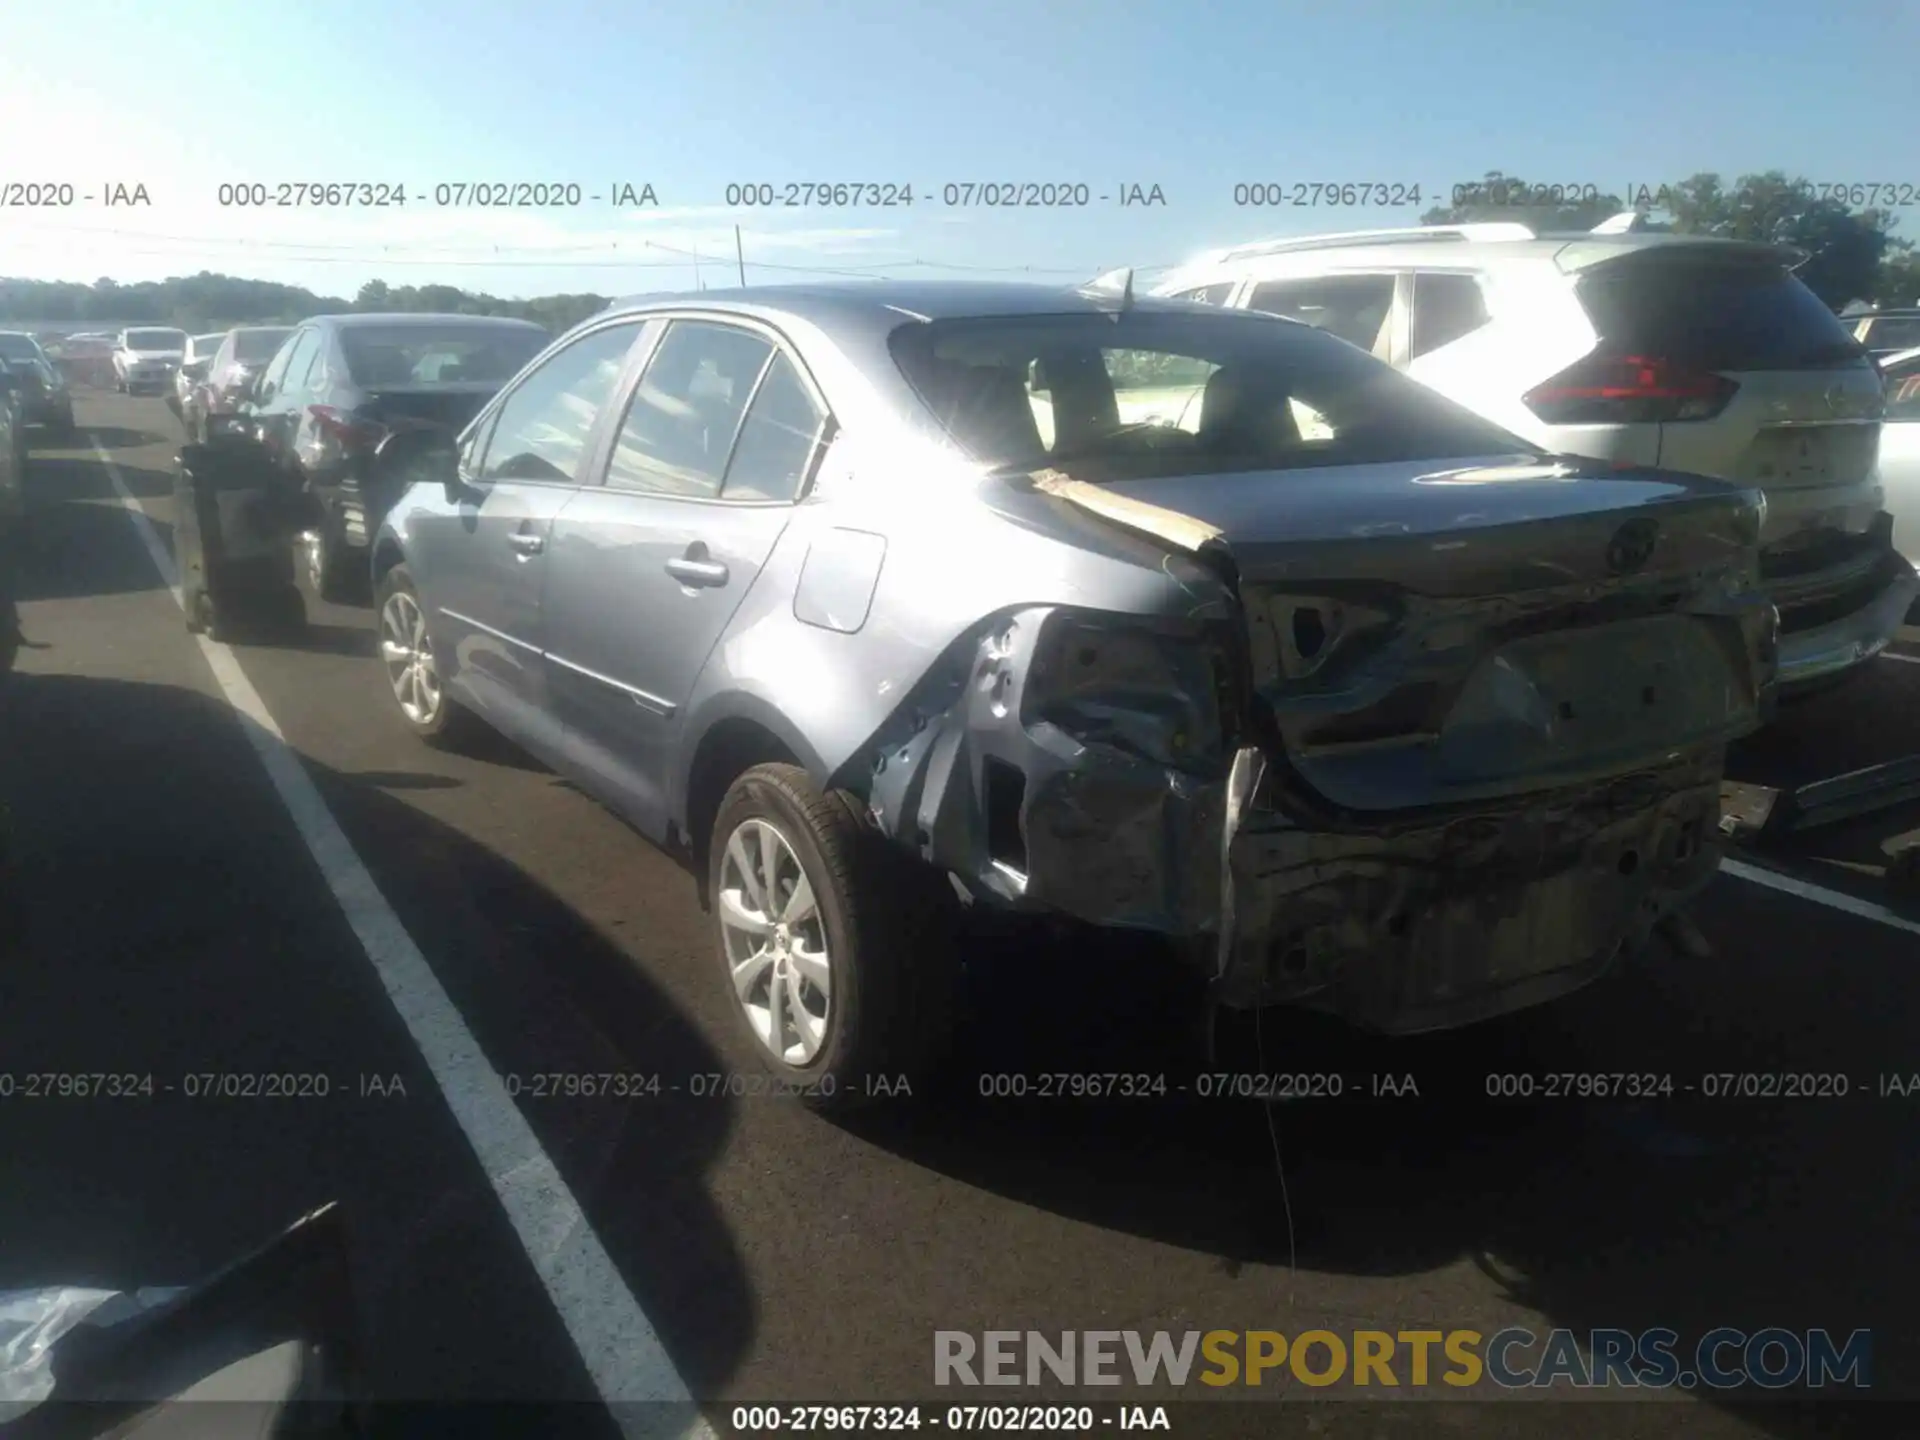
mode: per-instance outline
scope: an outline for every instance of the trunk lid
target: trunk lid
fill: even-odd
[[[1318,580],[1383,584],[1436,598],[1482,596],[1586,582],[1608,583],[1626,574],[1683,572],[1738,564],[1758,522],[1752,495],[1709,479],[1569,458],[1485,457],[1474,460],[1361,465],[1322,469],[1232,473],[1109,483],[1103,489],[1203,521],[1219,533],[1243,580],[1290,585]]]
[[[1171,517],[1159,533],[1172,540],[1187,517],[1189,548],[1224,550],[1238,575],[1253,687],[1295,772],[1324,799],[1358,812],[1476,802],[1627,775],[1754,730],[1771,702],[1776,615],[1757,587],[1758,496],[1709,479],[1567,458],[1491,457],[1476,461],[1401,463],[1106,483],[1099,489]]]
[[[360,419],[390,426],[397,421],[423,421],[458,430],[484,407],[504,382],[454,382],[444,384],[398,387],[382,387],[364,392],[355,412]]]

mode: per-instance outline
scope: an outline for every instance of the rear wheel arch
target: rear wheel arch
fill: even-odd
[[[680,837],[687,850],[704,908],[711,903],[708,892],[709,850],[714,822],[731,786],[743,773],[761,764],[793,764],[812,771],[796,746],[769,724],[751,716],[735,714],[718,719],[700,736],[687,766],[682,811],[684,819]]]
[[[390,535],[381,535],[376,542],[371,559],[371,579],[376,591],[381,582],[394,567],[406,562],[405,553],[398,540]]]

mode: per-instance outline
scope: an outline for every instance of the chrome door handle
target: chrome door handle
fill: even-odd
[[[666,562],[666,570],[683,584],[695,587],[717,587],[727,585],[729,578],[729,568],[721,562],[677,557]]]
[[[509,536],[508,543],[515,551],[524,556],[536,555],[544,550],[544,537],[536,533],[519,532]]]

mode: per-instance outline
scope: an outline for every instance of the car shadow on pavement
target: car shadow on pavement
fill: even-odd
[[[487,1180],[339,905],[324,886],[229,707],[191,689],[58,674],[12,673],[0,685],[0,802],[8,832],[11,940],[1,958],[0,1050],[6,1072],[151,1074],[161,1088],[196,1072],[329,1074],[331,1099],[192,1099],[182,1093],[9,1105],[0,1113],[7,1180],[0,1188],[0,1289],[68,1283],[123,1288],[191,1282],[317,1204],[338,1199],[356,1241],[355,1280],[376,1388],[389,1399],[589,1399],[593,1391],[494,1194],[518,1172]],[[561,1072],[711,1073],[725,1067],[691,1022],[607,940],[520,869],[386,790],[404,776],[340,774],[306,761],[307,772],[526,1119],[696,1395],[723,1384],[752,1341],[755,1302],[735,1243],[704,1185],[735,1121],[733,1101],[660,1096],[571,1098],[538,1094],[534,1077]],[[568,1268],[572,1224],[558,1201],[521,1198],[558,1227],[536,1238],[537,1263]],[[366,1075],[402,1077],[407,1098],[366,1098]]]
[[[969,965],[975,1014],[953,1077],[933,1106],[882,1108],[847,1123],[858,1136],[963,1182],[1060,1215],[1214,1256],[1230,1278],[1255,1265],[1330,1276],[1424,1277],[1469,1263],[1500,1295],[1570,1329],[1672,1327],[1687,1347],[1714,1327],[1872,1330],[1875,1398],[1920,1379],[1905,1296],[1920,1267],[1907,1199],[1920,1183],[1910,1128],[1919,1102],[1864,1097],[1858,1085],[1874,1069],[1920,1070],[1903,1017],[1920,1012],[1920,977],[1897,966],[1898,945],[1872,974],[1893,991],[1836,1007],[1830,980],[1793,964],[1754,975],[1748,955],[1685,962],[1660,942],[1641,960],[1556,1004],[1456,1032],[1391,1040],[1362,1035],[1325,1018],[1273,1010],[1260,1017],[1260,1061],[1235,1060],[1234,1071],[1293,1077],[1341,1095],[1276,1103],[1199,1098],[1194,1049],[1171,1019],[1189,1012],[1192,995],[1146,947],[1087,943],[1069,954],[1000,943]],[[1706,1071],[1841,1071],[1857,1075],[1852,1100],[1712,1101],[1684,1094],[1649,1101],[1491,1098],[1499,1077],[1666,1072],[1681,1086]],[[1165,1074],[1171,1094],[1162,1099],[1039,1098],[1085,1077]],[[1780,1436],[1827,1434],[1821,1411],[1771,1403],[1751,1418]],[[1421,1315],[1436,1326],[1475,1324],[1472,1315]],[[1028,1097],[993,1097],[1020,1076]]]
[[[139,535],[115,497],[80,494],[50,495],[37,488],[29,494],[28,510],[12,540],[16,550],[15,597],[22,602],[153,592],[166,588]],[[172,527],[165,521],[147,517],[165,548],[171,549]],[[80,473],[98,476],[98,465],[75,466]]]

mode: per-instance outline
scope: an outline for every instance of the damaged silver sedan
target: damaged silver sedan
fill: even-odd
[[[1337,339],[1286,319],[1134,297],[1126,282],[1108,287],[865,284],[715,292],[623,302],[554,343],[443,453],[418,436],[395,437],[395,455],[429,467],[388,519],[374,556],[388,674],[406,723],[445,744],[478,717],[507,732],[695,866],[714,918],[718,980],[770,1070],[822,1102],[861,1099],[875,1074],[913,1073],[935,1058],[953,1008],[955,900],[1162,934],[1228,1006],[1309,1003],[1386,1033],[1457,1025],[1572,991],[1632,949],[1714,874],[1724,746],[1759,724],[1772,704],[1778,617],[1757,588],[1761,496],[1712,480],[1541,453]]]

